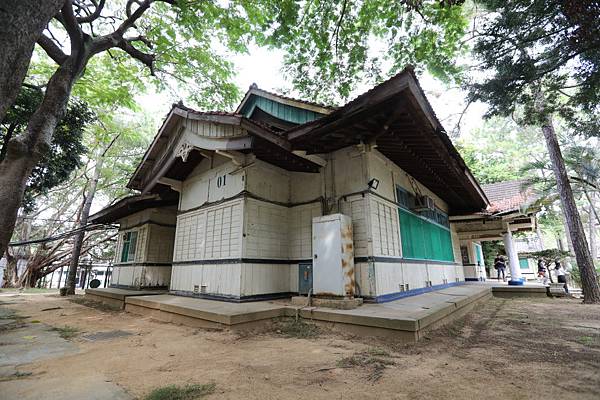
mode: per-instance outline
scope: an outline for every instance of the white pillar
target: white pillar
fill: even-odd
[[[523,282],[521,274],[518,256],[511,232],[508,230],[503,236],[503,240],[508,259],[511,272],[511,278],[508,283],[510,285],[523,285]]]

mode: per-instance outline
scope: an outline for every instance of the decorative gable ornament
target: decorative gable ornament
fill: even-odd
[[[193,148],[193,146],[187,142],[183,142],[178,148],[175,155],[176,157],[180,157],[185,163],[187,160],[187,158],[190,152]]]

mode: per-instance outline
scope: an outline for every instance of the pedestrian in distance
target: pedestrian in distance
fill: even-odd
[[[548,281],[547,270],[544,264],[544,263],[543,259],[539,259],[538,262],[538,281],[541,281],[542,284],[547,285]]]
[[[558,283],[562,283],[564,284],[564,288],[566,293],[569,294],[568,286],[567,284],[566,271],[562,266],[559,260],[555,260],[555,271],[557,278]]]
[[[500,254],[498,254],[494,261],[494,267],[497,271],[497,276],[498,282],[500,279],[501,274],[503,282],[506,281],[505,273],[506,267],[506,263],[503,256]]]

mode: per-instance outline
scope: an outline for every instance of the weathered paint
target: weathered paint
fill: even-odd
[[[245,117],[250,117],[257,107],[263,111],[277,118],[293,123],[299,124],[312,121],[323,116],[323,115],[316,112],[295,107],[268,99],[254,94],[248,100],[240,111]]]
[[[142,288],[153,287],[168,287],[171,277],[171,269],[170,264],[173,258],[173,252],[176,217],[176,210],[169,208],[156,209],[150,208],[131,215],[119,221],[120,227],[116,248],[115,257],[111,280],[111,285]],[[123,245],[123,234],[136,231],[138,235],[136,245],[136,255],[133,261],[122,263],[120,259]]]
[[[318,296],[338,296],[353,297],[355,293],[355,279],[352,225],[350,217],[340,214],[313,218],[313,282],[314,294]]]

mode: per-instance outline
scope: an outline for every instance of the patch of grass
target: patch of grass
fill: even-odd
[[[67,325],[66,325],[62,327],[54,327],[50,330],[58,332],[60,337],[64,339],[69,339],[73,338],[79,334],[79,329],[75,327]]]
[[[14,313],[8,313],[10,314],[0,315],[0,320],[17,320],[15,321],[23,320],[31,317],[29,316],[24,316]]]
[[[596,344],[597,340],[597,338],[590,336],[581,336],[576,339],[576,341],[579,343],[586,346],[592,346]]]
[[[318,326],[306,322],[301,319],[297,321],[293,319],[286,319],[288,320],[283,320],[276,324],[277,333],[280,333],[288,337],[299,338],[304,338],[304,339],[317,337],[320,333]]]
[[[101,311],[108,312],[122,311],[121,309],[115,306],[111,306],[101,302],[88,299],[80,295],[73,296],[69,297],[68,296],[68,300],[73,303],[77,304],[96,309]]]
[[[6,376],[1,376],[0,378],[0,382],[9,381],[18,379],[22,379],[30,376],[34,373],[30,372],[26,372],[16,371],[14,374]]]
[[[191,400],[200,399],[214,392],[215,388],[215,383],[209,384],[191,384],[182,386],[176,385],[170,385],[155,389],[144,398],[144,400]]]
[[[41,294],[46,293],[57,293],[59,289],[51,288],[53,289],[43,288],[2,288],[1,290],[0,288],[0,293],[13,293],[17,294],[22,293],[39,293]]]
[[[337,363],[338,368],[362,368],[368,372],[367,379],[374,382],[380,379],[388,366],[395,365],[394,361],[390,359],[391,355],[387,350],[379,348],[371,348],[340,359]]]

